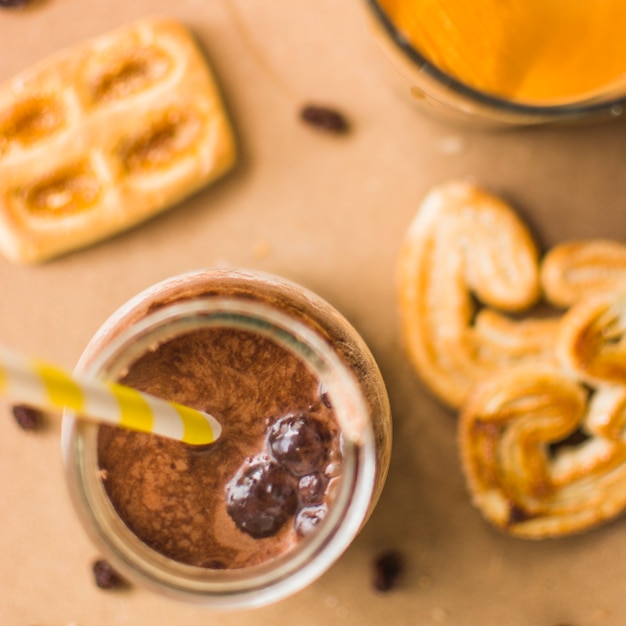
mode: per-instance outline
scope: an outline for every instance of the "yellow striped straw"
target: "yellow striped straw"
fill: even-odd
[[[19,355],[0,346],[0,394],[14,401],[42,409],[54,411],[68,409],[76,413],[77,417],[111,424],[139,431],[161,435],[194,445],[212,444],[221,434],[221,426],[215,418],[207,413],[153,396],[117,383],[86,380],[80,380],[57,366]]]

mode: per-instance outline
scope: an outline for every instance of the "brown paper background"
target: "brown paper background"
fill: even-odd
[[[38,267],[19,267],[0,260],[0,342],[72,368],[90,336],[111,312],[139,290],[169,275],[209,265],[243,266],[281,274],[320,293],[349,318],[371,346],[387,382],[394,415],[395,443],[389,478],[379,506],[360,536],[332,569],[308,589],[276,605],[252,611],[219,612],[169,601],[138,589],[118,594],[95,589],[89,569],[97,553],[76,520],[65,489],[57,423],[38,434],[21,432],[1,405],[0,441],[0,624],[7,626],[190,626],[199,624],[272,626],[452,624],[456,626],[620,626],[626,613],[626,518],[580,536],[536,543],[508,538],[491,529],[469,503],[456,454],[455,418],[432,399],[409,367],[400,343],[394,289],[394,268],[399,242],[420,200],[430,186],[457,176],[470,176],[511,201],[531,225],[543,247],[572,238],[607,237],[626,240],[626,125],[620,122],[579,128],[510,130],[494,133],[464,131],[429,118],[413,110],[389,82],[389,67],[368,35],[357,0],[291,0],[282,3],[253,0],[43,0],[22,11],[0,11],[0,80],[6,80],[48,53],[150,13],[174,15],[194,30],[219,76],[240,141],[241,159],[235,171],[222,181],[140,227],[81,252]],[[347,137],[328,136],[304,126],[296,119],[300,105],[309,101],[332,104],[347,113],[354,131]],[[408,564],[400,586],[386,595],[372,591],[372,557],[388,547],[403,551]]]

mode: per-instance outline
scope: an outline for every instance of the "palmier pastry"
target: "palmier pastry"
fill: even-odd
[[[626,388],[621,386],[601,387],[591,392],[579,382],[558,370],[525,366],[502,371],[475,388],[462,412],[459,427],[459,443],[463,467],[474,503],[488,520],[503,531],[515,536],[534,539],[559,536],[582,531],[616,516],[626,508]]]
[[[435,188],[425,198],[410,226],[399,256],[398,276],[399,302],[403,337],[410,359],[420,376],[434,393],[451,406],[460,407],[474,385],[501,368],[524,362],[552,362],[554,353],[553,344],[557,321],[552,319],[530,319],[517,322],[496,311],[514,312],[523,310],[534,304],[540,295],[538,251],[528,230],[511,208],[501,200],[468,182],[454,181]],[[484,308],[476,313],[475,297]]]
[[[174,204],[226,172],[235,163],[235,145],[232,130],[211,71],[189,32],[171,19],[150,18],[62,51],[0,86],[0,250],[11,262],[38,262],[91,243],[136,224]]]
[[[599,240],[575,241],[559,244],[547,252],[541,264],[541,281],[546,299],[556,306],[567,308],[598,292],[612,292],[626,288],[626,246],[616,241],[597,239]]]
[[[560,324],[557,339],[557,356],[563,368],[592,385],[620,385],[626,387],[626,287],[621,291],[600,293],[583,300],[566,312]]]

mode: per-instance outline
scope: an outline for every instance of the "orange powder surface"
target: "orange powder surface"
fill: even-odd
[[[379,0],[380,6],[404,37],[432,64],[465,84],[484,92],[520,102],[549,105],[576,102],[596,97],[608,91],[626,92],[626,1],[619,0]]]

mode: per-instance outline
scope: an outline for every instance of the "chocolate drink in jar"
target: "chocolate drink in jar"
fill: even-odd
[[[221,438],[211,446],[195,447],[165,438],[110,427],[88,428],[67,416],[64,437],[71,492],[90,535],[128,577],[166,594],[220,606],[245,606],[268,603],[304,587],[329,567],[356,535],[377,501],[388,466],[391,428],[388,402],[380,373],[366,345],[345,319],[325,301],[299,286],[279,278],[247,272],[211,270],[192,273],[170,279],[139,294],[112,317],[90,343],[77,368],[84,373],[115,378],[138,389],[213,413],[223,426]]]

